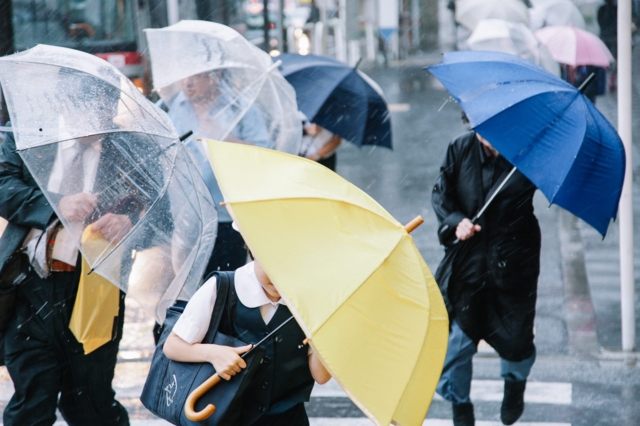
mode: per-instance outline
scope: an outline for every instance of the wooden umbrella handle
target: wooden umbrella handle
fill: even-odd
[[[409,233],[410,233],[424,222],[424,219],[419,215],[407,224],[405,226],[405,230]]]
[[[221,379],[217,373],[213,375],[190,393],[185,402],[184,408],[184,412],[187,418],[192,421],[197,422],[203,421],[209,417],[215,412],[216,408],[213,404],[209,404],[202,410],[198,412],[195,411],[195,403],[199,398],[221,381]]]

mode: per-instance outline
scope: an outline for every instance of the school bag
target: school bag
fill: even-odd
[[[195,405],[195,410],[200,411],[210,403],[216,405],[216,411],[207,419],[201,422],[193,422],[187,419],[183,410],[185,401],[191,392],[216,372],[210,363],[184,363],[170,360],[164,355],[163,346],[173,327],[184,310],[184,306],[177,304],[168,309],[162,332],[152,360],[151,367],[140,398],[144,406],[156,415],[175,425],[191,425],[224,426],[237,425],[241,412],[241,396],[259,367],[265,351],[258,346],[244,359],[248,366],[228,381],[223,380],[200,398]],[[209,328],[202,343],[209,343],[237,347],[248,344],[222,332],[230,333],[235,314],[236,296],[233,287],[234,272],[215,272],[217,287],[217,294]]]

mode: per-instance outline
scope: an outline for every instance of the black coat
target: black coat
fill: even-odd
[[[467,241],[454,244],[456,227],[462,219],[474,217],[513,167],[501,156],[493,160],[486,156],[474,132],[469,132],[451,142],[441,166],[441,172],[433,189],[432,204],[439,222],[438,236],[445,249],[445,256],[438,268],[435,276],[447,305],[451,320],[455,320],[473,341],[485,340],[496,349],[502,358],[517,362],[534,354],[533,331],[540,252],[540,229],[533,212],[532,200],[536,187],[517,170],[477,222],[483,229]]]

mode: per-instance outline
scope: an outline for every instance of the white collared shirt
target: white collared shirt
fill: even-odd
[[[59,143],[56,155],[47,186],[47,191],[53,193],[60,193],[65,168],[73,159],[79,148],[79,141],[75,139]],[[83,192],[92,194],[101,153],[101,146],[98,142],[93,144],[84,151],[82,159],[83,169]],[[52,259],[59,260],[71,265],[76,265],[78,250],[76,242],[69,232],[63,227],[57,234],[52,253]],[[22,246],[26,248],[28,258],[33,259],[37,244],[47,243],[39,238],[43,231],[32,228]],[[79,228],[74,230],[74,235],[80,235],[83,225],[79,223],[70,225],[75,225]]]
[[[79,140],[69,140],[58,144],[58,148],[56,156],[49,179],[47,188],[49,192],[60,193],[65,166],[71,162],[79,149]],[[98,166],[101,150],[100,144],[94,143],[84,150],[82,161],[83,165],[83,192],[88,193],[92,193]]]
[[[180,317],[173,328],[173,332],[189,344],[202,342],[208,330],[217,294],[217,284],[214,276],[203,284],[189,301]],[[259,307],[263,319],[266,325],[271,320],[280,304],[286,305],[282,299],[273,303],[267,296],[255,273],[253,261],[236,270],[234,279],[236,293],[241,303],[249,308]]]

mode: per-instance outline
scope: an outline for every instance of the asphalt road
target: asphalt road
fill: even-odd
[[[640,368],[579,350],[569,336],[576,331],[569,321],[563,270],[559,208],[550,206],[542,194],[537,194],[535,201],[536,212],[542,228],[543,241],[536,323],[536,340],[538,359],[533,369],[526,395],[527,406],[521,424],[531,426],[638,426],[640,420]],[[450,139],[464,131],[459,109],[441,86],[421,68],[430,61],[437,61],[437,56],[428,56],[390,68],[373,70],[369,73],[385,90],[392,112],[394,150],[366,147],[360,150],[348,144],[340,148],[338,155],[338,173],[371,195],[400,221],[405,223],[421,214],[426,222],[412,234],[428,265],[434,272],[443,253],[436,237],[436,220],[430,205],[430,193],[445,148]],[[128,301],[126,329],[114,383],[119,398],[128,409],[135,425],[164,425],[140,405],[138,397],[149,367],[149,360],[153,347],[150,330],[154,322],[144,315],[133,301]],[[474,362],[473,398],[479,426],[499,425],[499,412],[502,388],[499,375],[499,361],[489,347],[483,347]],[[308,410],[314,426],[355,426],[371,424],[334,384],[315,389]],[[435,398],[425,424],[431,426],[452,425],[450,404]],[[0,368],[0,409],[5,406],[13,390],[5,369]],[[606,323],[613,330],[615,313],[609,314],[605,303],[595,314],[608,315]],[[606,329],[597,329],[601,347],[608,335]],[[611,253],[615,246],[599,247],[600,253]],[[614,338],[606,345],[615,348]]]

